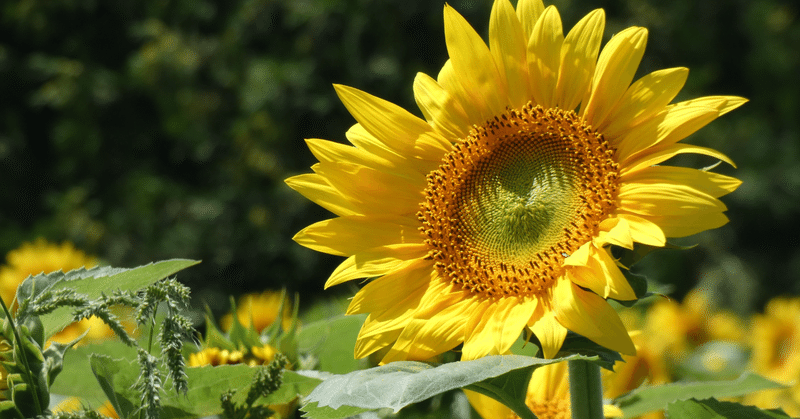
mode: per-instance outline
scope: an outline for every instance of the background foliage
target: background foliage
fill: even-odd
[[[291,291],[302,290],[305,302],[321,293],[324,280],[340,259],[309,251],[290,241],[297,230],[329,215],[283,185],[283,178],[306,171],[314,161],[302,138],[322,138],[344,141],[344,131],[354,122],[335,95],[330,83],[348,84],[404,106],[418,115],[410,86],[417,71],[435,75],[446,59],[441,2],[397,0],[239,0],[222,2],[175,0],[6,0],[0,7],[0,254],[42,235],[52,241],[69,240],[114,266],[135,266],[167,258],[203,259],[203,263],[181,275],[198,300],[226,306],[228,293],[286,286]],[[640,75],[663,67],[686,66],[692,70],[680,99],[716,94],[742,95],[752,101],[689,138],[688,142],[718,148],[736,161],[740,169],[718,168],[745,181],[742,187],[724,200],[729,206],[730,225],[683,241],[702,245],[688,252],[665,252],[647,257],[638,269],[660,283],[673,285],[677,298],[697,284],[718,292],[720,303],[744,312],[758,309],[769,297],[782,293],[800,294],[800,164],[800,82],[800,28],[797,2],[790,0],[659,1],[655,0],[555,0],[567,29],[593,8],[604,7],[607,15],[606,37],[630,25],[646,26],[651,32]],[[454,0],[450,2],[483,34],[487,33],[490,0]],[[711,162],[700,159],[688,163],[704,166]]]

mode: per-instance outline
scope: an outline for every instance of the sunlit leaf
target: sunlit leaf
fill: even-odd
[[[667,416],[671,419],[783,419],[791,417],[779,409],[769,410],[765,410],[752,406],[745,406],[738,403],[727,402],[723,402],[713,399],[702,400],[690,399],[671,403],[667,408]]]
[[[687,400],[691,398],[709,398],[734,397],[766,389],[779,388],[784,386],[757,375],[748,373],[735,380],[729,381],[713,381],[682,383],[676,383],[652,387],[640,388],[616,399],[613,403],[622,409],[625,418],[636,417],[649,412],[665,409],[669,403],[679,400]]]
[[[525,369],[533,369],[540,366],[576,359],[584,359],[598,364],[598,359],[575,355],[569,357],[549,360],[516,355],[488,356],[477,360],[454,362],[436,366],[420,362],[407,361],[395,362],[382,366],[341,375],[335,375],[322,382],[307,398],[308,403],[316,402],[318,407],[330,407],[335,410],[342,406],[350,406],[368,409],[388,408],[396,412],[404,407],[450,390],[461,388],[485,381],[495,383],[504,380],[503,375],[516,370]],[[509,379],[519,379],[523,374],[514,373]],[[527,381],[519,385],[527,386]]]
[[[135,291],[146,287],[160,280],[168,277],[186,268],[201,263],[198,261],[183,259],[172,259],[129,269],[122,268],[100,267],[89,269],[77,269],[66,273],[58,272],[27,278],[18,289],[17,299],[25,298],[30,295],[35,296],[47,290],[56,290],[68,288],[91,299],[98,298],[102,293],[109,294],[116,290],[122,290]],[[50,337],[72,322],[72,309],[63,307],[41,317],[46,337]]]

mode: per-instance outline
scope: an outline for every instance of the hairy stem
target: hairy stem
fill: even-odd
[[[602,385],[600,371],[600,367],[587,361],[581,360],[568,360],[572,419],[603,419]]]

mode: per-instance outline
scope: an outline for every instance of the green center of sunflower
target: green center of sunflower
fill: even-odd
[[[521,109],[508,111],[474,130],[445,156],[439,168],[429,174],[425,200],[418,215],[438,271],[444,277],[466,289],[488,295],[524,295],[540,293],[549,288],[561,273],[564,259],[596,234],[597,225],[613,209],[617,186],[617,164],[612,160],[613,151],[601,135],[592,130],[574,112],[529,105]]]

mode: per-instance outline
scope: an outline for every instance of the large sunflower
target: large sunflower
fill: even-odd
[[[307,227],[294,237],[297,242],[314,250],[348,257],[329,277],[326,287],[361,278],[374,278],[353,297],[347,313],[369,313],[356,342],[355,356],[362,357],[389,346],[383,361],[425,359],[463,344],[462,360],[506,352],[526,327],[539,339],[545,357],[555,357],[569,329],[619,353],[631,354],[636,351],[621,320],[605,299],[632,300],[637,297],[610,254],[609,245],[631,248],[637,243],[663,247],[666,237],[682,237],[726,224],[725,206],[717,198],[734,190],[741,182],[728,176],[682,167],[656,166],[679,153],[702,153],[730,163],[729,159],[715,150],[677,143],[712,120],[746,102],[739,97],[708,97],[670,104],[688,76],[686,67],[656,71],[631,84],[645,48],[647,29],[632,27],[615,34],[600,53],[604,22],[604,10],[595,10],[585,17],[564,37],[558,10],[537,0],[520,0],[516,12],[508,0],[496,0],[491,13],[488,46],[455,9],[444,7],[445,36],[449,57],[436,79],[418,73],[413,90],[425,121],[395,105],[350,87],[335,85],[337,93],[357,122],[346,134],[352,146],[313,138],[306,141],[318,161],[312,173],[286,179],[289,186],[338,216]]]

